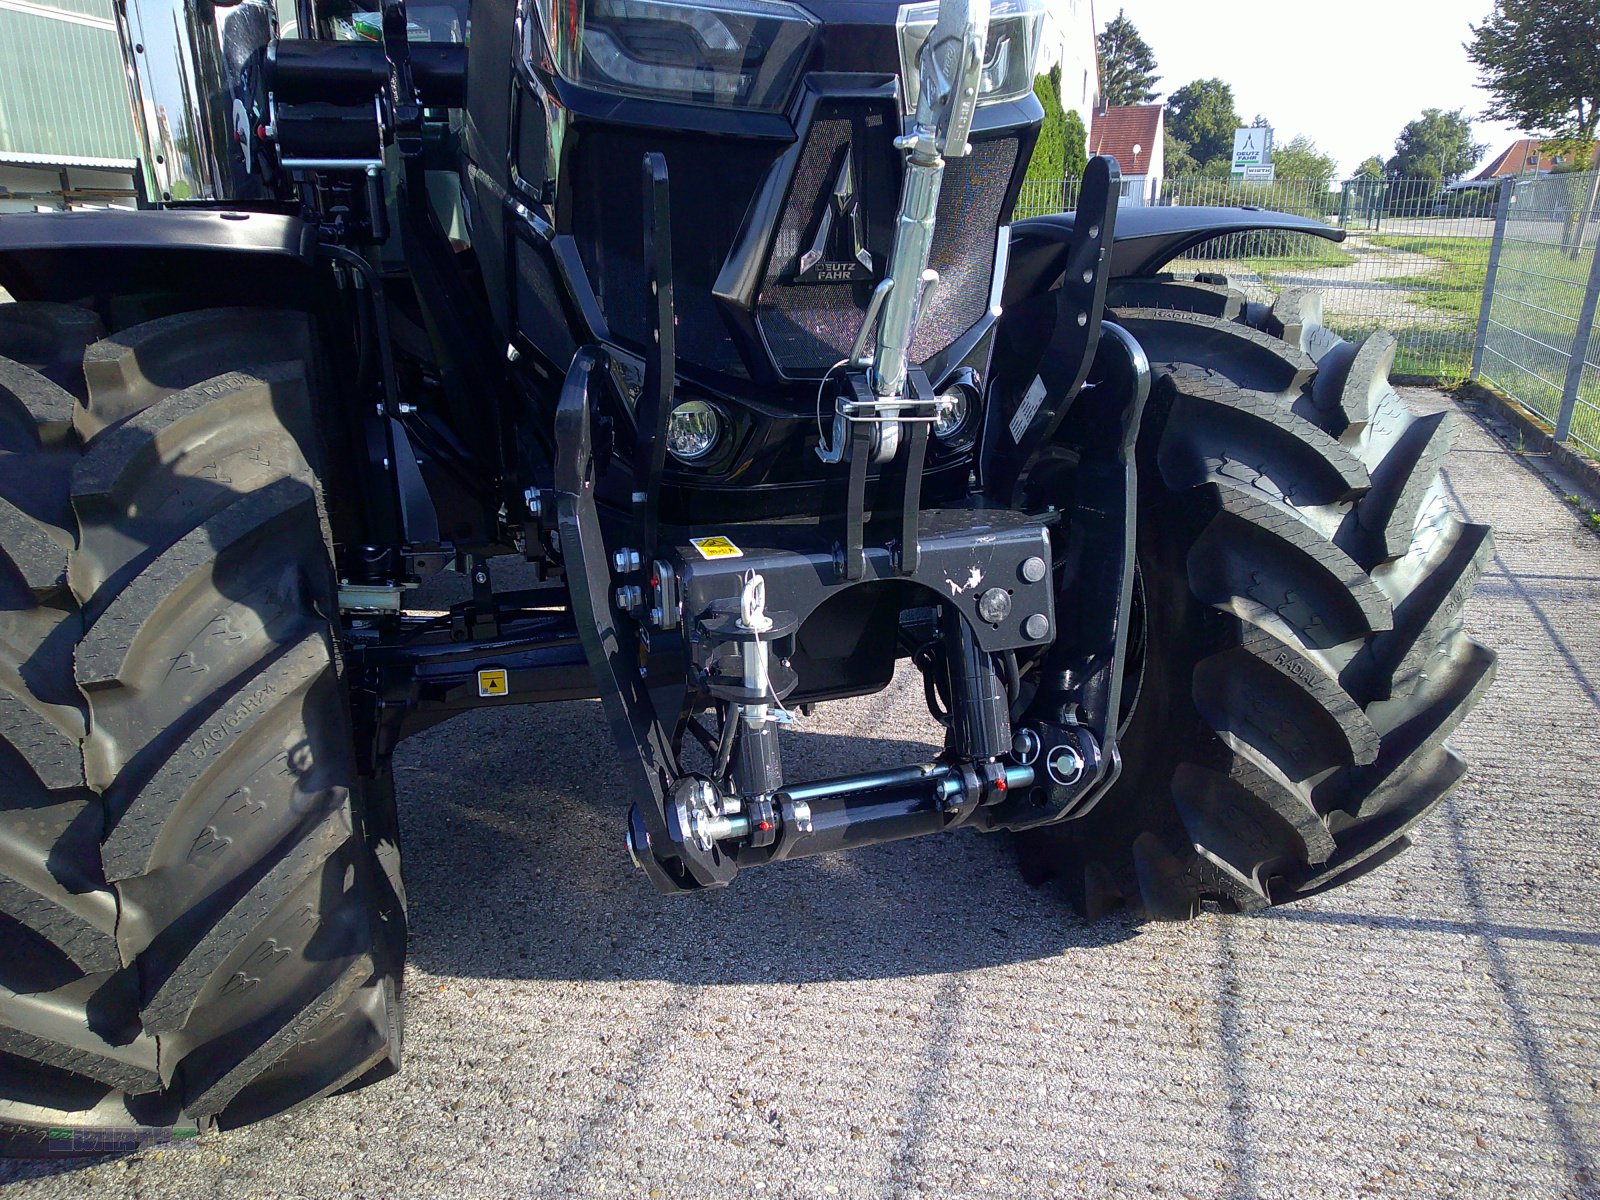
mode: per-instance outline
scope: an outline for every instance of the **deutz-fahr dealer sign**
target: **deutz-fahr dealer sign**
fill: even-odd
[[[1270,127],[1237,128],[1234,137],[1231,172],[1234,177],[1258,179],[1269,175],[1272,161],[1273,132]]]

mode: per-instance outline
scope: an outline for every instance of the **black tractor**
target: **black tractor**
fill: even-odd
[[[118,0],[131,99],[142,141],[139,209],[0,217],[0,704],[0,1121],[18,1147],[235,1127],[398,1069],[406,924],[391,757],[405,736],[476,707],[599,698],[625,766],[615,832],[646,880],[668,895],[727,886],[742,869],[963,827],[1009,834],[1030,880],[1054,880],[1077,912],[1181,920],[1208,906],[1244,912],[1318,893],[1386,862],[1465,770],[1444,740],[1490,681],[1494,656],[1462,632],[1463,604],[1492,549],[1487,528],[1452,516],[1437,475],[1454,434],[1447,416],[1413,417],[1388,383],[1394,339],[1341,340],[1305,290],[1256,304],[1219,276],[1165,270],[1195,246],[1223,236],[1342,237],[1316,221],[1249,208],[1122,207],[1117,163],[1091,159],[1076,213],[1011,220],[1043,113],[1032,92],[1045,0],[447,0],[425,7],[399,0]],[[784,727],[819,703],[883,690],[905,659],[919,672],[945,747],[933,760],[838,779],[790,778]],[[456,603],[422,605],[415,590],[444,570],[465,574]]]

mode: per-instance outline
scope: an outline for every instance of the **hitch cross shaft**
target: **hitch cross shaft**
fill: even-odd
[[[1006,764],[986,778],[975,770],[947,764],[924,764],[833,779],[784,789],[773,796],[776,837],[769,856],[751,861],[791,860],[934,833],[962,824],[966,816],[982,806],[998,804],[1034,785],[1037,773],[1032,765]],[[687,830],[704,847],[722,843],[737,853],[739,843],[752,843],[758,819],[748,813],[712,812],[709,796],[702,805],[690,800]],[[643,868],[659,847],[649,832],[643,816],[636,807],[629,821],[628,848],[635,863]],[[696,781],[703,795],[712,785]]]

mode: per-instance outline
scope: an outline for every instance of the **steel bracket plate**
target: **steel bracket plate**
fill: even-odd
[[[738,593],[743,575],[753,569],[765,578],[769,603],[804,620],[826,600],[851,586],[900,580],[927,589],[929,604],[937,597],[968,621],[982,650],[996,652],[1048,645],[1056,630],[1051,546],[1046,520],[1007,510],[973,509],[927,509],[916,514],[920,552],[913,570],[906,574],[896,547],[867,545],[862,551],[859,576],[850,581],[837,576],[831,551],[819,545],[816,526],[783,522],[717,527],[714,532],[738,546],[738,557],[703,558],[686,536],[677,551],[685,615],[692,620]],[[1006,594],[1006,613],[997,621],[982,620],[977,607],[985,593],[997,588]],[[1030,571],[1023,568],[1030,559],[1040,560]]]
[[[1017,726],[1034,729],[1048,747],[1063,743],[1074,745],[1086,767],[1081,777],[1064,783],[1045,773],[1033,795],[981,810],[978,818],[985,828],[1020,829],[1082,815],[1090,811],[1120,775],[1119,725],[1130,652],[1129,640],[1135,579],[1137,488],[1136,442],[1150,387],[1150,367],[1141,345],[1122,327],[1106,321],[1093,367],[1057,450],[1075,461],[1076,499],[1064,516],[1078,541],[1077,568],[1065,572],[1057,600],[1074,618],[1052,645],[1037,669],[1039,689]]]
[[[1073,226],[1059,286],[1028,298],[1002,321],[995,373],[989,389],[982,468],[984,491],[1000,504],[1017,504],[1024,492],[1030,472],[1079,393],[1095,359],[1100,337],[1118,207],[1119,173],[1114,160],[1100,155],[1090,161],[1084,175],[1077,220]]]
[[[575,624],[619,750],[650,852],[635,855],[658,888],[667,893],[726,885],[738,868],[714,846],[704,851],[667,821],[675,787],[684,777],[670,739],[657,712],[641,665],[649,651],[633,618],[614,607],[609,560],[595,495],[591,388],[597,384],[603,351],[587,346],[576,355],[563,386],[555,421],[557,448],[555,483],[559,527]]]

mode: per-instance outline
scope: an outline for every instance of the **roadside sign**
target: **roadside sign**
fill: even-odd
[[[1235,175],[1243,175],[1249,167],[1262,167],[1271,164],[1273,145],[1273,132],[1271,128],[1263,126],[1235,129],[1231,173]]]
[[[1275,181],[1275,165],[1271,163],[1261,166],[1246,166],[1243,170],[1243,179],[1247,182],[1271,183]]]

